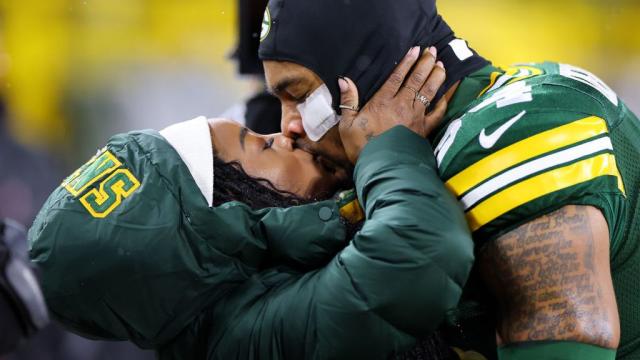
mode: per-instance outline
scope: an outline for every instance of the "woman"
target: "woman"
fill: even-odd
[[[95,158],[68,178],[47,202],[30,232],[31,258],[43,268],[43,288],[54,317],[85,336],[132,341],[142,347],[158,349],[161,358],[206,359],[253,358],[383,358],[411,347],[417,337],[435,329],[447,310],[455,306],[473,259],[471,243],[464,217],[438,178],[431,147],[424,139],[424,110],[415,100],[399,96],[399,84],[389,82],[359,114],[352,110],[343,114],[342,139],[359,157],[354,174],[355,186],[366,217],[362,230],[350,238],[340,217],[342,197],[283,209],[262,206],[298,204],[330,192],[346,180],[345,173],[278,137],[260,137],[230,123],[197,120],[158,132],[147,131],[115,136]],[[346,108],[355,109],[355,85],[347,84],[343,99]],[[346,126],[366,119],[378,130],[375,134],[362,133],[357,126]],[[398,67],[404,79],[415,62],[405,59]],[[417,62],[415,72],[430,73],[424,62]],[[378,111],[380,103],[384,103],[386,111]]]

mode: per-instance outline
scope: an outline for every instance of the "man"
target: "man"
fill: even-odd
[[[640,321],[636,298],[640,290],[640,222],[636,214],[640,173],[635,161],[640,155],[640,123],[609,87],[591,73],[568,65],[549,63],[524,65],[503,70],[490,65],[453,32],[438,14],[434,1],[331,0],[311,3],[301,0],[272,0],[265,14],[260,54],[264,62],[268,87],[282,100],[282,132],[297,139],[298,145],[319,152],[341,164],[347,164],[351,150],[342,146],[338,134],[339,111],[357,111],[357,105],[366,103],[411,45],[436,46],[431,50],[446,65],[448,78],[441,95],[449,104],[444,127],[432,134],[441,177],[463,206],[477,246],[476,280],[467,285],[467,301],[462,302],[456,322],[462,333],[458,344],[498,348],[484,350],[486,356],[504,359],[640,359]],[[404,83],[405,92],[415,93],[415,101],[425,102],[436,90],[418,86],[419,78]],[[493,318],[476,317],[486,311],[476,305],[488,306],[497,303]],[[368,122],[363,118],[357,123],[339,124],[368,131]],[[340,103],[341,92],[356,97],[359,101]],[[414,50],[407,55],[416,58],[419,54]],[[361,95],[353,95],[356,84]],[[379,135],[370,130],[370,138]],[[496,329],[495,343],[491,330]]]

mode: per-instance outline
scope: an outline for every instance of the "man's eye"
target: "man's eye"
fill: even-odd
[[[291,99],[296,102],[299,103],[303,103],[307,98],[309,94],[307,93],[303,94],[305,95],[300,96],[296,96],[290,95]]]
[[[264,142],[263,150],[266,150],[271,148],[274,142],[274,138],[273,137]]]

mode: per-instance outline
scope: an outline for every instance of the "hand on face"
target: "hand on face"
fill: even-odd
[[[300,114],[296,106],[305,101],[308,95],[322,85],[322,80],[310,70],[300,65],[288,62],[264,61],[266,78],[269,89],[279,98],[282,104],[282,131],[284,135],[293,139],[299,147],[330,160],[349,173],[361,150],[372,136],[376,136],[396,125],[404,125],[426,137],[441,120],[446,110],[446,100],[441,100],[432,112],[425,115],[426,103],[432,101],[445,79],[445,72],[442,63],[436,63],[435,48],[420,55],[419,48],[414,48],[405,57],[385,84],[363,110],[362,115],[346,109],[343,110],[343,125],[334,127],[316,143],[306,137]],[[356,108],[358,104],[357,88],[351,80],[345,79],[340,85],[345,88],[342,104]],[[346,124],[352,126],[343,128]],[[342,142],[349,141],[348,145]]]
[[[355,84],[349,79],[340,79],[339,83],[341,91],[343,114],[339,127],[340,136],[347,155],[350,161],[355,164],[361,151],[371,139],[398,125],[403,125],[421,136],[426,138],[442,119],[446,111],[446,102],[445,98],[439,101],[433,112],[426,113],[429,104],[435,97],[438,90],[444,83],[446,77],[444,67],[440,62],[436,63],[436,48],[426,49],[420,57],[419,47],[414,47],[408,53],[382,87],[366,105],[361,111],[357,112],[358,106],[358,92]]]

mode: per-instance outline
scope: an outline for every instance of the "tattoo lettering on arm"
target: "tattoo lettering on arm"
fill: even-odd
[[[582,342],[609,348],[617,348],[619,340],[619,322],[609,263],[609,239],[606,221],[598,209],[585,206],[567,206],[553,213],[534,220],[490,243],[484,248],[479,257],[479,263],[482,276],[498,300],[498,336],[504,344],[527,341],[562,340]]]

